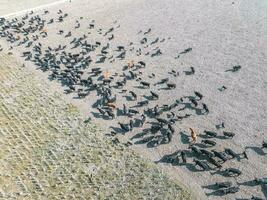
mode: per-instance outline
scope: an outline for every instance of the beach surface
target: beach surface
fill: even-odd
[[[199,136],[203,134],[204,130],[214,131],[221,135],[223,131],[234,132],[235,136],[231,139],[225,139],[215,138],[216,147],[207,149],[221,151],[228,147],[241,155],[246,149],[248,159],[231,159],[223,164],[223,169],[231,167],[237,168],[242,171],[242,175],[235,177],[226,177],[214,171],[200,171],[195,168],[193,158],[189,156],[187,165],[174,166],[170,164],[159,162],[158,165],[166,175],[181,182],[190,189],[196,199],[228,199],[243,198],[250,199],[252,195],[267,198],[266,186],[257,185],[252,187],[245,184],[238,185],[240,189],[237,193],[224,196],[218,195],[205,195],[214,192],[205,186],[224,181],[231,181],[236,185],[253,179],[267,176],[266,165],[267,167],[266,149],[261,149],[262,141],[267,139],[267,27],[267,2],[258,0],[253,2],[248,0],[241,1],[197,0],[180,1],[174,0],[118,0],[76,1],[59,4],[35,11],[33,15],[37,14],[47,21],[53,18],[57,19],[59,15],[69,14],[62,23],[53,23],[45,26],[48,36],[37,41],[43,44],[43,48],[68,45],[66,50],[79,54],[79,48],[71,49],[70,43],[73,38],[87,35],[90,42],[100,41],[104,45],[111,42],[109,55],[116,55],[115,46],[123,45],[130,49],[128,45],[132,42],[135,49],[132,53],[127,53],[125,59],[112,62],[92,63],[90,67],[99,67],[110,74],[121,73],[124,66],[132,61],[137,62],[141,60],[145,62],[146,66],[142,73],[142,80],[155,84],[158,80],[168,77],[172,83],[176,83],[176,88],[172,90],[165,90],[158,87],[149,88],[160,95],[158,101],[149,102],[148,108],[158,105],[171,104],[182,97],[194,95],[194,91],[198,91],[204,96],[200,104],[205,103],[209,109],[209,113],[204,115],[197,109],[191,109],[187,111],[175,112],[176,115],[190,115],[190,117],[182,120],[173,125],[175,132],[170,143],[154,147],[150,147],[147,143],[138,142],[140,138],[133,138],[143,129],[135,128],[130,132],[115,135],[122,143],[133,142],[130,148],[139,154],[142,158],[156,163],[165,155],[180,150],[188,149],[191,138],[189,128],[193,128]],[[77,94],[65,94],[64,91],[67,87],[54,80],[49,83],[55,88],[65,101],[76,106],[84,118],[90,117],[94,123],[107,133],[118,130],[118,122],[129,123],[130,119],[123,116],[118,116],[113,120],[103,119],[94,105],[99,98],[94,92],[82,99],[77,98]],[[19,46],[6,42],[5,38],[1,38],[0,42],[4,51],[13,53],[18,62],[23,64],[41,81],[51,75],[50,71],[42,72],[32,62],[24,60],[21,56],[24,51],[32,50],[24,45]],[[133,91],[138,95],[137,101],[142,101],[149,91],[138,87],[138,82],[127,82],[126,90]],[[130,107],[136,105],[136,101],[132,101],[128,94],[117,93],[116,107],[122,109],[123,103]],[[99,30],[106,31],[113,27],[114,40],[110,41],[99,34]],[[141,47],[140,42],[145,36],[150,44],[157,38],[163,42]],[[157,47],[161,49],[162,55],[153,57],[149,56]],[[242,68],[236,72],[226,71],[239,64]],[[3,9],[2,15],[17,11],[7,6],[12,10]],[[95,30],[87,29],[92,20],[95,24]],[[189,75],[190,67],[194,67],[195,71],[194,75]],[[91,56],[96,61],[99,57],[97,52]],[[142,48],[142,56],[135,52],[138,48]],[[171,74],[172,69],[180,74],[176,77]],[[183,54],[179,54],[190,47],[190,52]],[[142,35],[149,29],[152,31],[147,36]],[[71,30],[72,37],[64,37]],[[225,129],[217,127],[224,122]],[[58,34],[59,30],[64,30],[64,35]],[[44,14],[44,10],[49,10],[49,14]],[[64,13],[58,14],[59,8]],[[77,20],[80,25],[77,29]],[[150,78],[153,72],[155,77]],[[144,128],[150,127],[147,123]],[[33,6],[21,8],[27,9]],[[199,137],[199,143],[203,138]]]

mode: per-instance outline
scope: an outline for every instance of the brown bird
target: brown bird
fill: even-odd
[[[108,80],[110,76],[108,71],[105,71],[103,75],[104,76],[104,80]]]
[[[129,63],[128,61],[128,68],[132,68],[134,65],[134,61],[132,59]]]
[[[115,107],[117,106],[113,103],[107,103],[107,106],[113,109],[117,108]]]
[[[195,132],[192,128],[189,128],[191,132],[191,136],[192,140],[191,144],[197,143],[196,142],[197,138],[197,134]]]

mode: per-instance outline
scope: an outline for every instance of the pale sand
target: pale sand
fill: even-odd
[[[0,17],[15,16],[22,14],[29,11],[30,10],[35,10],[40,9],[43,7],[47,7],[51,6],[68,1],[70,0],[18,0],[0,0]]]
[[[193,127],[199,133],[206,129],[215,130],[215,125],[223,121],[227,130],[235,132],[236,136],[231,140],[218,140],[219,146],[215,149],[221,149],[229,147],[238,152],[243,151],[246,146],[261,146],[261,142],[266,136],[267,123],[266,114],[267,107],[266,82],[267,72],[266,68],[267,36],[266,16],[267,10],[266,4],[262,1],[235,1],[233,5],[231,1],[194,0],[196,1],[153,0],[141,1],[142,0],[114,1],[103,0],[99,1],[76,1],[51,8],[48,19],[56,15],[56,11],[60,8],[70,16],[64,23],[64,31],[72,30],[78,36],[88,32],[87,27],[89,20],[95,19],[97,24],[108,29],[115,19],[122,26],[115,33],[115,41],[119,44],[126,44],[131,41],[139,41],[142,37],[137,35],[138,31],[152,28],[152,36],[164,38],[171,37],[167,42],[160,44],[165,55],[152,59],[143,59],[148,63],[145,74],[156,73],[158,78],[164,77],[170,69],[176,69],[184,75],[173,80],[178,86],[176,90],[164,92],[160,99],[163,104],[168,103],[184,95],[190,95],[194,91],[200,91],[204,96],[204,102],[209,106],[210,114],[206,116],[198,116],[187,119],[176,125],[176,134],[172,143],[148,150],[147,146],[138,145],[132,147],[144,157],[155,161],[167,153],[171,153],[178,148],[184,148],[188,146],[182,144],[179,132],[182,131],[189,135],[188,127]],[[174,167],[164,164],[160,164],[163,170],[171,176],[181,180],[203,199],[207,199],[203,193],[211,191],[201,189],[201,186],[224,180],[236,180],[223,177],[219,175],[210,176],[209,172],[191,172],[184,167]],[[250,149],[248,152],[249,160],[233,161],[226,162],[223,167],[236,167],[242,170],[243,175],[237,178],[240,183],[258,177],[267,176],[266,167],[266,156],[260,156]],[[253,194],[263,196],[262,189],[258,187],[241,187],[240,193],[223,197],[223,199],[248,198]],[[67,96],[66,100],[74,103],[79,106],[82,112],[87,116],[92,110],[90,105],[95,101],[95,97],[88,97],[84,100],[75,100]],[[49,27],[49,40],[45,40],[48,45],[53,46],[57,43],[64,45],[65,39],[56,35],[57,29],[56,23]],[[107,68],[118,69],[130,59],[136,60],[136,57],[128,57],[126,61],[113,64],[103,64]],[[187,47],[192,47],[193,51],[176,60],[172,58]],[[195,76],[185,76],[182,72],[191,66],[195,66],[196,72]],[[243,68],[237,73],[225,73],[224,71],[238,64]],[[75,21],[81,16],[86,17],[81,22],[81,28],[74,31]],[[93,121],[101,125],[118,125],[113,121],[102,121],[98,119]],[[224,84],[228,89],[223,92],[217,90]],[[43,73],[35,71],[38,76],[44,77]],[[211,199],[220,199],[220,197],[211,197]],[[27,63],[33,70],[35,68]],[[120,116],[119,121],[124,121]],[[136,131],[128,136],[133,136]],[[63,91],[58,87],[59,92]]]

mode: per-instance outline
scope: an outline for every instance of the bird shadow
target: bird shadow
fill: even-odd
[[[267,153],[264,152],[262,148],[251,146],[249,146],[245,148],[245,150],[250,149],[251,149],[259,155],[263,156],[267,154]]]
[[[200,170],[196,168],[194,164],[188,163],[185,165],[188,170],[192,172],[200,172],[204,170]]]
[[[252,187],[257,185],[254,180],[249,180],[251,181],[240,182],[242,183],[237,182],[238,185],[240,185]]]
[[[154,97],[151,96],[143,95],[143,97],[147,100],[151,101],[152,100],[156,100],[152,98]]]
[[[155,139],[153,140],[148,142],[147,144],[147,148],[154,148],[160,145],[159,141],[157,140],[159,139]]]
[[[125,97],[127,101],[134,101],[132,97],[128,95],[126,95],[122,97]]]
[[[118,133],[125,134],[125,131],[124,131],[120,128],[112,126],[110,126],[111,130],[112,128],[114,132]]]
[[[215,184],[209,184],[211,185],[202,186],[202,188],[211,190],[215,190],[219,189],[217,185]]]
[[[140,138],[146,135],[148,133],[144,131],[141,132],[136,134],[130,138],[131,140],[134,139]]]
[[[204,193],[208,196],[212,196],[210,195],[215,196],[223,196],[222,192],[219,190],[215,190],[215,191],[208,193]]]
[[[189,144],[190,142],[189,136],[185,134],[185,133],[181,131],[180,133],[179,133],[181,138],[181,142],[184,144]]]
[[[191,71],[184,71],[185,75],[192,75],[195,74]]]
[[[196,114],[199,115],[203,115],[205,114],[201,111],[203,110],[195,107],[194,107],[189,103],[184,103],[182,104],[186,107],[184,108],[187,109],[195,111]]]
[[[153,141],[154,136],[149,136],[147,137],[142,139],[135,142],[133,143],[136,144],[144,144],[150,142],[152,139]]]
[[[101,104],[102,106],[102,101],[103,100],[99,99],[94,103],[92,104],[92,108],[96,108],[100,106]]]
[[[134,88],[141,89],[149,89],[147,87],[141,86],[133,86]]]
[[[97,113],[92,111],[91,113],[94,117],[98,119],[101,118],[105,120],[109,120],[110,118],[107,116],[103,115],[99,113]]]
[[[261,189],[263,194],[266,199],[267,199],[267,184],[261,184]]]

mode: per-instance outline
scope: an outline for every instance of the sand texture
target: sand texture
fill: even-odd
[[[19,16],[12,22],[12,16],[2,23],[2,37],[0,41],[4,52],[12,52],[13,56],[38,78],[41,85],[48,77],[52,86],[65,102],[75,105],[83,117],[87,119],[117,140],[126,145],[145,159],[156,163],[166,175],[181,182],[188,187],[197,199],[250,199],[253,195],[267,199],[266,185],[256,183],[255,178],[267,178],[267,169],[266,148],[262,148],[262,141],[266,141],[267,119],[266,113],[267,109],[267,27],[266,23],[267,5],[266,1],[234,1],[190,0],[186,1],[174,0],[105,0],[93,1],[85,0],[68,2],[37,11],[31,14]],[[212,164],[204,153],[200,155],[189,147],[192,140],[189,127],[197,133],[195,148],[224,153],[226,162],[213,155],[215,160],[223,167],[218,168]],[[237,192],[224,195],[211,185],[223,181],[232,181],[232,187],[238,188]],[[237,176],[230,176],[224,171],[229,168],[234,168],[243,172]],[[32,32],[21,28],[3,26],[12,23],[17,25],[23,21]],[[106,95],[111,99],[114,109],[109,110],[113,117],[106,112],[107,103]],[[194,159],[209,164],[209,169],[203,171]],[[140,113],[134,114],[124,113],[124,103],[127,110],[132,108]],[[205,131],[216,131],[217,137],[206,137]],[[174,89],[165,84],[156,84],[167,77],[167,84],[174,84]],[[226,153],[228,148],[237,153],[234,157]],[[187,162],[183,163],[181,155],[182,150],[187,158]],[[205,139],[215,142],[214,146],[205,144]],[[224,132],[234,133],[234,137],[225,137]],[[111,84],[102,84],[105,77],[110,80]],[[141,127],[142,113],[147,118]],[[151,96],[151,91],[159,95],[158,99]],[[153,133],[152,129],[160,125],[160,130]],[[124,124],[128,130],[124,131],[118,122]],[[141,84],[142,81],[150,84],[149,88]],[[163,112],[156,116],[155,108]],[[158,118],[164,119],[168,122],[158,122]],[[130,91],[137,94],[136,100]],[[204,96],[199,98],[196,92]],[[98,72],[92,70],[100,67]],[[107,95],[109,88],[111,95]]]

